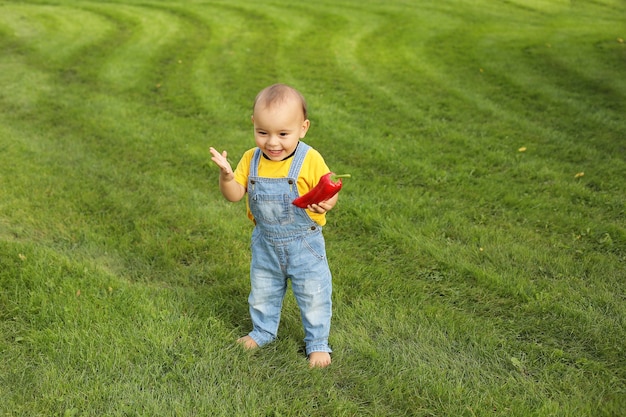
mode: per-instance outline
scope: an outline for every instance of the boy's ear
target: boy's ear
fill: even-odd
[[[301,129],[301,133],[300,137],[301,139],[304,138],[310,126],[310,121],[311,120],[307,119],[303,122]]]
[[[254,115],[252,115],[251,118],[252,123],[254,123]]]

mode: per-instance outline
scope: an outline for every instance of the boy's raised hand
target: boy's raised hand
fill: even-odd
[[[225,150],[220,154],[217,150],[210,146],[210,151],[212,155],[211,160],[221,169],[219,182],[220,186],[220,190],[226,199],[232,202],[238,201],[242,199],[246,191],[245,187],[238,183],[234,178],[234,173],[230,164],[227,159],[227,153]]]
[[[223,151],[221,154],[214,148],[210,146],[210,151],[212,155],[211,160],[222,170],[222,175],[227,176],[234,173],[231,166],[227,159],[227,151]]]

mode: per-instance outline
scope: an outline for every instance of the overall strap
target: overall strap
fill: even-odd
[[[260,159],[262,152],[261,152],[260,148],[257,147],[252,157],[250,165],[249,176],[252,177],[258,177],[258,167]]]
[[[296,152],[291,163],[289,172],[287,176],[289,178],[297,178],[300,170],[310,146],[305,143],[300,141],[297,147]]]

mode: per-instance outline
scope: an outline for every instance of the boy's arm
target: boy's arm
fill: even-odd
[[[323,158],[320,153],[314,150],[310,154],[311,159],[309,161],[311,169],[310,176],[316,179],[315,185],[322,176],[330,171]],[[307,209],[315,213],[322,214],[331,210],[336,204],[338,200],[339,192],[329,199],[315,204],[309,205]]]
[[[235,202],[241,200],[245,194],[245,187],[234,180],[234,173],[227,159],[227,152],[223,150],[222,154],[212,147],[210,149],[212,156],[211,160],[220,168],[220,175],[219,182],[220,190],[226,199],[232,202]]]

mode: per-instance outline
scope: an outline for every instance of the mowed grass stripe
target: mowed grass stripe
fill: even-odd
[[[256,95],[253,85],[264,85],[275,82],[279,77],[276,73],[276,59],[278,38],[280,34],[280,28],[276,26],[271,16],[267,16],[253,6],[238,2],[196,6],[188,8],[211,30],[212,35],[211,39],[200,39],[204,47],[195,58],[193,67],[190,73],[194,93],[208,113],[206,134],[214,139],[213,145],[219,148],[228,149],[231,155],[240,155],[248,146],[237,131],[241,129],[241,121],[249,120],[251,103],[246,98]]]
[[[117,5],[113,8],[109,8],[106,10],[114,10],[116,18],[133,21],[132,35],[125,40],[124,44],[116,48],[107,58],[106,62],[101,67],[101,78],[114,90],[120,88],[127,90],[139,90],[138,86],[145,88],[149,83],[156,87],[157,81],[154,73],[163,65],[159,62],[155,66],[155,57],[162,54],[161,50],[169,47],[169,51],[176,50],[184,41],[181,32],[186,22],[182,21],[167,11],[154,10],[147,7]],[[170,60],[177,63],[182,57],[171,56]],[[175,48],[170,45],[176,43]]]
[[[0,7],[0,29],[3,46],[7,52],[12,52],[4,57],[0,63],[0,78],[4,87],[0,95],[6,115],[18,116],[24,112],[26,118],[37,114],[37,104],[39,100],[51,94],[55,82],[52,70],[84,47],[105,37],[110,27],[107,22],[92,14],[78,10],[57,6],[41,6],[22,4],[5,4]],[[91,30],[84,30],[87,26]]]
[[[1,6],[0,27],[6,36],[13,39],[16,43],[22,45],[28,56],[32,56],[31,64],[45,68],[63,61],[85,46],[95,42],[105,36],[112,27],[107,21],[99,16],[87,11],[68,6],[56,5],[43,5],[6,3]]]
[[[609,126],[615,122],[615,117],[606,117],[606,110],[623,107],[623,83],[619,83],[619,75],[610,68],[619,69],[621,45],[618,40],[620,31],[625,30],[624,24],[613,16],[607,16],[604,25],[584,23],[567,13],[558,15],[542,14],[526,17],[529,23],[525,25],[522,21],[515,22],[516,31],[507,31],[505,26],[510,26],[512,22],[485,26],[487,30],[464,34],[460,33],[451,40],[459,49],[465,51],[460,60],[445,60],[444,64],[453,73],[459,72],[458,79],[472,81],[466,83],[466,88],[498,97],[500,106],[506,105],[513,114],[533,115],[533,119],[540,121],[546,120],[544,124],[568,133],[574,137],[590,128],[605,118],[610,119]],[[590,125],[581,130],[581,124],[565,124],[560,122],[571,118],[551,113],[552,109],[558,109],[571,107],[571,116],[578,121],[590,120]],[[431,48],[433,57],[439,50],[441,43],[437,42]],[[500,97],[498,92],[513,90],[513,94]],[[615,91],[607,91],[607,79],[609,83]],[[607,35],[607,26],[614,35]],[[478,68],[485,71],[478,77]]]
[[[189,195],[189,178],[181,184],[175,175],[165,180],[168,170],[177,168],[179,161],[188,160],[190,153],[204,159],[204,155],[185,147],[188,138],[177,136],[176,122],[157,111],[147,109],[141,101],[132,104],[137,92],[145,93],[140,86],[133,89],[132,83],[120,84],[131,91],[127,96],[120,96],[113,83],[103,84],[99,72],[110,60],[116,48],[106,45],[97,53],[97,45],[90,45],[84,49],[92,49],[90,59],[77,52],[76,58],[70,57],[63,67],[70,68],[74,75],[71,79],[66,75],[69,70],[62,70],[59,81],[54,83],[49,95],[39,99],[39,105],[49,105],[53,101],[58,110],[50,117],[54,119],[54,129],[45,133],[31,128],[30,112],[23,115],[25,142],[40,147],[40,151],[28,162],[36,165],[36,182],[26,185],[14,181],[11,186],[28,193],[27,207],[39,207],[46,215],[33,220],[37,235],[45,240],[52,238],[58,243],[72,245],[89,243],[89,248],[97,258],[107,251],[110,256],[118,251],[110,249],[107,237],[114,230],[128,230],[117,244],[134,246],[146,232],[141,230],[147,227],[136,223],[137,216],[155,206],[155,201],[169,195],[183,193]],[[111,38],[104,41],[123,46],[129,34],[137,32],[132,16],[118,14],[96,7],[99,13],[116,23],[117,31],[110,32]],[[91,234],[85,223],[100,224],[104,219],[116,219],[114,226]],[[84,82],[88,81],[96,89],[90,93],[90,101],[83,100]],[[143,258],[130,248],[125,257],[130,261]],[[118,122],[125,119],[133,120],[129,127]],[[149,72],[150,63],[134,58],[135,63],[143,62]],[[202,186],[192,187],[191,194],[195,194]],[[155,96],[152,84],[147,96]],[[15,210],[15,219],[25,210]],[[172,60],[172,69],[179,65],[177,60]],[[120,261],[105,261],[119,266]],[[185,48],[173,48],[178,52],[184,52]],[[189,218],[207,218],[200,214]],[[116,270],[133,270],[127,266]],[[195,166],[202,167],[203,163],[199,160]],[[139,169],[141,179],[135,177]],[[200,174],[204,184],[204,170]],[[23,231],[32,237],[32,232]]]

